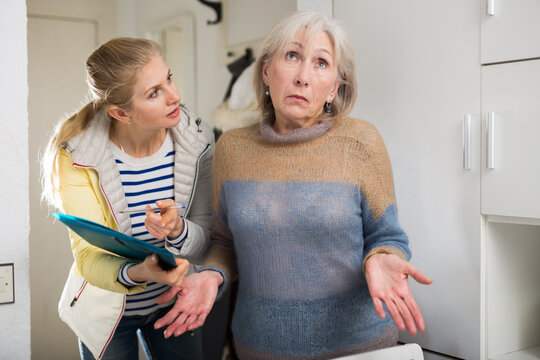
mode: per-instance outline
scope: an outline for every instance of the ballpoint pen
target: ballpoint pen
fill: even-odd
[[[186,208],[186,205],[182,204],[180,205],[169,206],[164,208],[155,207],[151,207],[148,211],[154,211],[171,209],[175,208],[178,209],[182,209]],[[144,208],[139,208],[137,209],[128,209],[119,211],[119,213],[134,213],[145,212],[148,210]]]

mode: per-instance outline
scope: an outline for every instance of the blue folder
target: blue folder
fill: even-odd
[[[167,250],[104,226],[100,224],[78,217],[70,215],[57,213],[51,214],[63,223],[89,243],[95,246],[126,258],[142,261],[149,255],[154,254],[158,255],[160,264],[166,271],[177,266],[174,255]]]

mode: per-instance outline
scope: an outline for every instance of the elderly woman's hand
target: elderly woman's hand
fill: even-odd
[[[167,236],[174,238],[180,235],[183,229],[183,220],[179,217],[176,207],[174,209],[175,203],[172,199],[158,200],[156,204],[161,210],[159,214],[149,210],[151,206],[147,206],[145,226],[149,233],[157,239],[162,239]]]
[[[422,332],[426,329],[423,317],[418,306],[411,293],[408,282],[409,275],[418,282],[424,284],[429,284],[433,281],[430,279],[408,262],[401,259],[397,256],[392,254],[375,254],[366,261],[365,274],[369,289],[374,305],[376,313],[382,318],[385,318],[386,314],[383,307],[383,301],[398,329],[402,331],[406,328],[412,335],[416,335],[417,329]]]
[[[180,287],[171,288],[156,299],[157,304],[167,303],[177,295],[177,299],[175,304],[171,310],[164,316],[156,321],[153,328],[158,329],[164,326],[169,325],[164,332],[165,339],[172,335],[178,336],[189,330],[193,330],[203,325],[205,320],[213,305],[216,297],[219,285],[224,282],[222,277],[217,271],[203,271],[200,273],[195,273],[188,275],[183,283]]]

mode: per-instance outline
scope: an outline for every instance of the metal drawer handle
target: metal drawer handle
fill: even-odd
[[[487,15],[492,16],[496,15],[495,14],[495,0],[487,0]]]
[[[470,151],[471,143],[471,114],[465,114],[463,121],[463,170],[471,170],[471,155]]]
[[[495,125],[495,112],[488,112],[487,117],[487,138],[486,145],[487,143],[486,160],[486,167],[489,169],[495,169],[495,151],[494,147]]]

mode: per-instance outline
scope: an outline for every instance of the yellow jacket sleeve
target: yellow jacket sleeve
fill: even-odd
[[[62,204],[62,210],[67,214],[81,217],[117,230],[117,226],[107,202],[100,188],[98,176],[94,170],[74,166],[71,157],[65,150],[61,149],[58,154],[57,163],[59,179],[59,192]],[[121,267],[130,260],[118,256],[97,247],[91,245],[75,233],[69,230],[69,235],[77,272],[91,284],[106,290],[127,294],[133,294],[138,293],[146,289],[146,285],[127,287],[118,281],[118,275]]]

